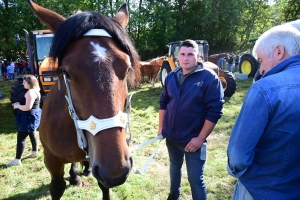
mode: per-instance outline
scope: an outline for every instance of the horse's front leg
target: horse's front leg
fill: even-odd
[[[89,161],[82,161],[83,167],[84,165],[83,175],[86,176],[90,176],[92,169],[91,165],[90,165]]]
[[[80,176],[80,172],[78,170],[78,163],[76,162],[77,163],[73,163],[72,162],[71,167],[69,171],[70,177],[69,179],[70,185],[79,186],[83,185],[82,184],[81,178]]]
[[[64,164],[56,157],[49,153],[44,149],[44,162],[47,168],[51,175],[50,192],[50,193],[52,200],[59,200],[62,196],[64,192],[66,187],[66,183],[64,180]]]
[[[110,189],[105,187],[105,185],[104,187],[100,181],[98,181],[98,184],[101,190],[102,190],[102,194],[103,200],[110,200],[109,190]]]

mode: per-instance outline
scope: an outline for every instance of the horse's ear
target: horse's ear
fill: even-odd
[[[118,10],[118,11],[115,16],[114,18],[120,23],[123,28],[125,28],[127,25],[129,21],[129,16],[128,12],[127,5],[125,2]]]
[[[38,17],[40,21],[44,24],[53,32],[55,32],[58,28],[60,25],[65,19],[64,17],[48,9],[42,7],[38,5],[30,0],[27,0],[28,3],[34,12]]]

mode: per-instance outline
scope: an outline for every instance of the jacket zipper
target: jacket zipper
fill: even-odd
[[[174,138],[175,139],[177,134],[176,130],[176,128],[177,122],[176,124],[177,116],[178,108],[180,104],[181,100],[181,95],[182,83],[180,86],[180,81],[178,79],[176,74],[175,76],[177,84],[179,84],[180,88],[179,86],[179,96],[178,105],[177,103],[176,108],[174,120],[174,125],[173,130],[174,128],[174,133],[176,133],[176,134],[172,134],[172,139],[174,142]]]

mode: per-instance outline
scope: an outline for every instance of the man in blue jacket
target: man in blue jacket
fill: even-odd
[[[170,163],[170,193],[167,200],[178,199],[180,195],[181,175],[181,169],[185,157],[189,182],[192,190],[192,196],[194,200],[206,200],[206,189],[203,176],[204,165],[206,158],[206,139],[213,129],[218,120],[222,114],[222,107],[224,102],[223,97],[223,89],[220,81],[216,73],[209,69],[204,69],[202,64],[197,62],[200,57],[198,50],[198,46],[196,42],[192,40],[185,40],[180,46],[178,54],[178,58],[180,66],[173,71],[166,77],[163,91],[160,98],[159,125],[158,135],[162,134],[166,139],[166,143],[169,155]]]
[[[253,49],[253,54],[261,64],[260,71],[262,78],[253,84],[248,91],[241,110],[231,133],[227,151],[228,159],[228,164],[227,169],[230,174],[238,179],[233,195],[232,200],[238,200],[242,199],[249,200],[255,199],[264,200],[285,200],[300,199],[300,150],[299,146],[300,142],[300,125],[299,121],[300,105],[300,31],[289,25],[282,25],[273,28],[263,33],[257,41]]]

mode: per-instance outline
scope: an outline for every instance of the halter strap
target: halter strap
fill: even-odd
[[[90,30],[83,35],[84,36],[101,36],[108,37],[112,37],[106,30],[102,29],[92,29]]]
[[[86,158],[89,158],[87,150],[87,140],[84,134],[83,133],[82,129],[84,129],[95,135],[102,130],[103,130],[114,127],[121,127],[130,132],[130,138],[126,140],[128,144],[131,138],[131,133],[130,129],[129,122],[131,107],[131,100],[132,94],[128,96],[127,95],[126,103],[125,107],[126,113],[119,111],[117,115],[111,118],[105,119],[98,119],[95,117],[91,115],[87,120],[80,120],[77,115],[75,109],[73,105],[70,88],[65,74],[63,74],[64,80],[66,87],[67,91],[67,95],[65,95],[68,105],[69,113],[74,123],[77,135],[77,140],[79,148],[86,152]]]
[[[115,127],[121,127],[125,129],[126,128],[127,120],[127,114],[120,111],[119,110],[118,114],[111,118],[103,119],[99,119],[95,117],[92,115],[86,120],[77,120],[78,126],[80,129],[84,129],[88,131],[93,135],[95,136],[97,133],[103,130]]]
[[[128,144],[131,138],[131,133],[129,123],[131,107],[131,100],[132,94],[127,96],[126,103],[125,107],[126,113],[119,111],[117,115],[111,118],[105,119],[98,119],[92,115],[86,120],[80,120],[77,115],[75,109],[73,105],[70,88],[65,74],[63,74],[64,80],[66,87],[67,91],[67,95],[65,95],[68,105],[69,113],[74,122],[75,128],[76,129],[78,146],[86,153],[86,158],[89,158],[87,150],[87,139],[83,133],[82,129],[84,129],[95,135],[102,130],[114,127],[120,127],[125,129],[125,131],[129,130],[130,134],[129,140],[128,138],[127,141]],[[102,29],[91,29],[86,33],[82,36],[97,36],[112,37],[106,30]],[[60,89],[60,83],[58,79],[58,89]],[[126,86],[127,91],[128,93],[128,89]]]

